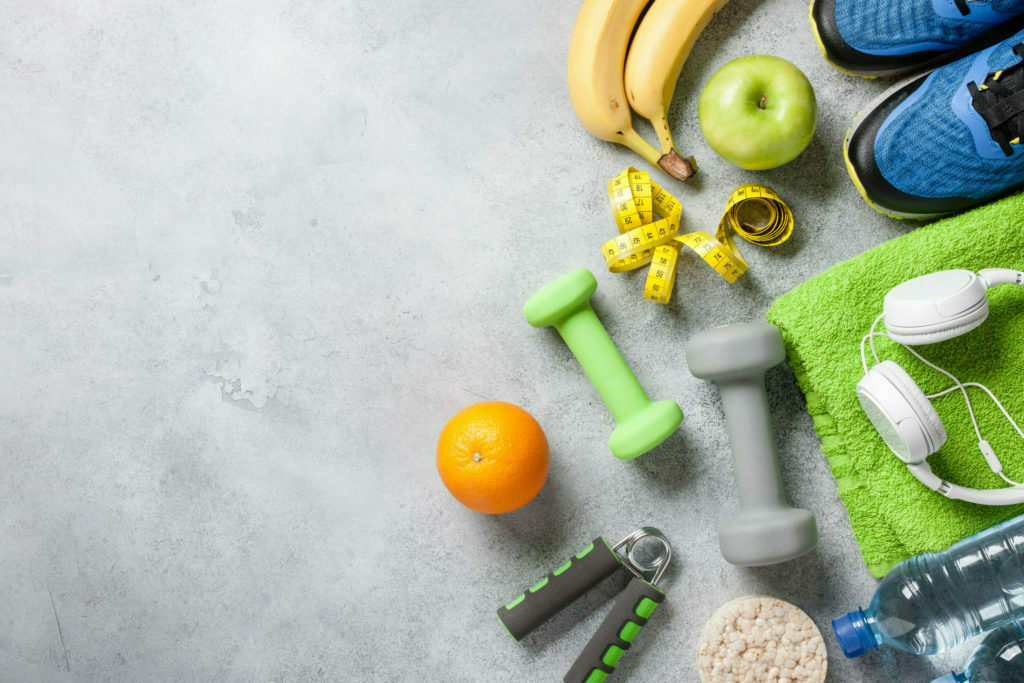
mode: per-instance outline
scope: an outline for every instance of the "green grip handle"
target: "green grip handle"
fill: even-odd
[[[636,635],[647,622],[652,612],[664,599],[665,595],[660,589],[639,578],[633,578],[618,599],[610,612],[574,663],[564,678],[565,683],[601,683],[612,672],[622,654],[629,649]]]
[[[497,610],[498,617],[514,640],[520,640],[558,612],[622,567],[621,560],[603,537],[598,537],[586,548],[521,595]]]

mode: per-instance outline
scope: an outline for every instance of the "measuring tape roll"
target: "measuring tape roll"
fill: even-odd
[[[625,272],[651,263],[644,289],[644,299],[664,304],[669,303],[674,285],[680,245],[688,247],[731,284],[750,268],[740,254],[733,239],[734,233],[749,242],[763,246],[776,246],[786,241],[792,233],[794,222],[791,210],[772,189],[751,183],[738,187],[730,195],[714,237],[701,231],[679,235],[683,209],[678,201],[650,179],[649,174],[630,167],[610,180],[606,187],[620,235],[603,244],[602,251],[611,272]]]

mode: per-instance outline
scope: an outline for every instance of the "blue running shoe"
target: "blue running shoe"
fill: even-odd
[[[812,0],[810,10],[812,27],[818,43],[827,60],[842,71],[867,77],[896,75],[937,65],[952,51],[970,44],[974,47],[983,47],[986,35],[1012,18],[1024,13],[1024,0]]]
[[[1024,186],[1024,54],[1024,30],[1009,39],[915,79],[897,84],[857,116],[845,139],[846,162],[851,177],[867,201],[882,212],[898,218],[929,218],[965,210]]]

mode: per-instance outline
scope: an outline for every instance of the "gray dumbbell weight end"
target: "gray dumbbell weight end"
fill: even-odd
[[[720,391],[733,458],[734,472],[741,510],[736,516],[719,527],[720,548],[724,558],[732,564],[743,566],[767,565],[793,559],[813,550],[817,543],[817,530],[814,516],[810,511],[789,506],[784,496],[764,381],[765,371],[785,360],[786,354],[781,334],[777,327],[766,323],[745,323],[724,326],[704,331],[693,337],[685,346],[686,360],[691,374],[698,378],[716,381]]]

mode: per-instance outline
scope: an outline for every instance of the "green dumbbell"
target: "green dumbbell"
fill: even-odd
[[[590,305],[590,299],[597,287],[596,279],[588,269],[580,268],[558,278],[531,297],[524,307],[525,318],[534,327],[554,326],[579,362],[618,424],[608,440],[613,455],[624,460],[633,459],[657,446],[680,425],[684,414],[673,400],[652,402],[623,358]]]

